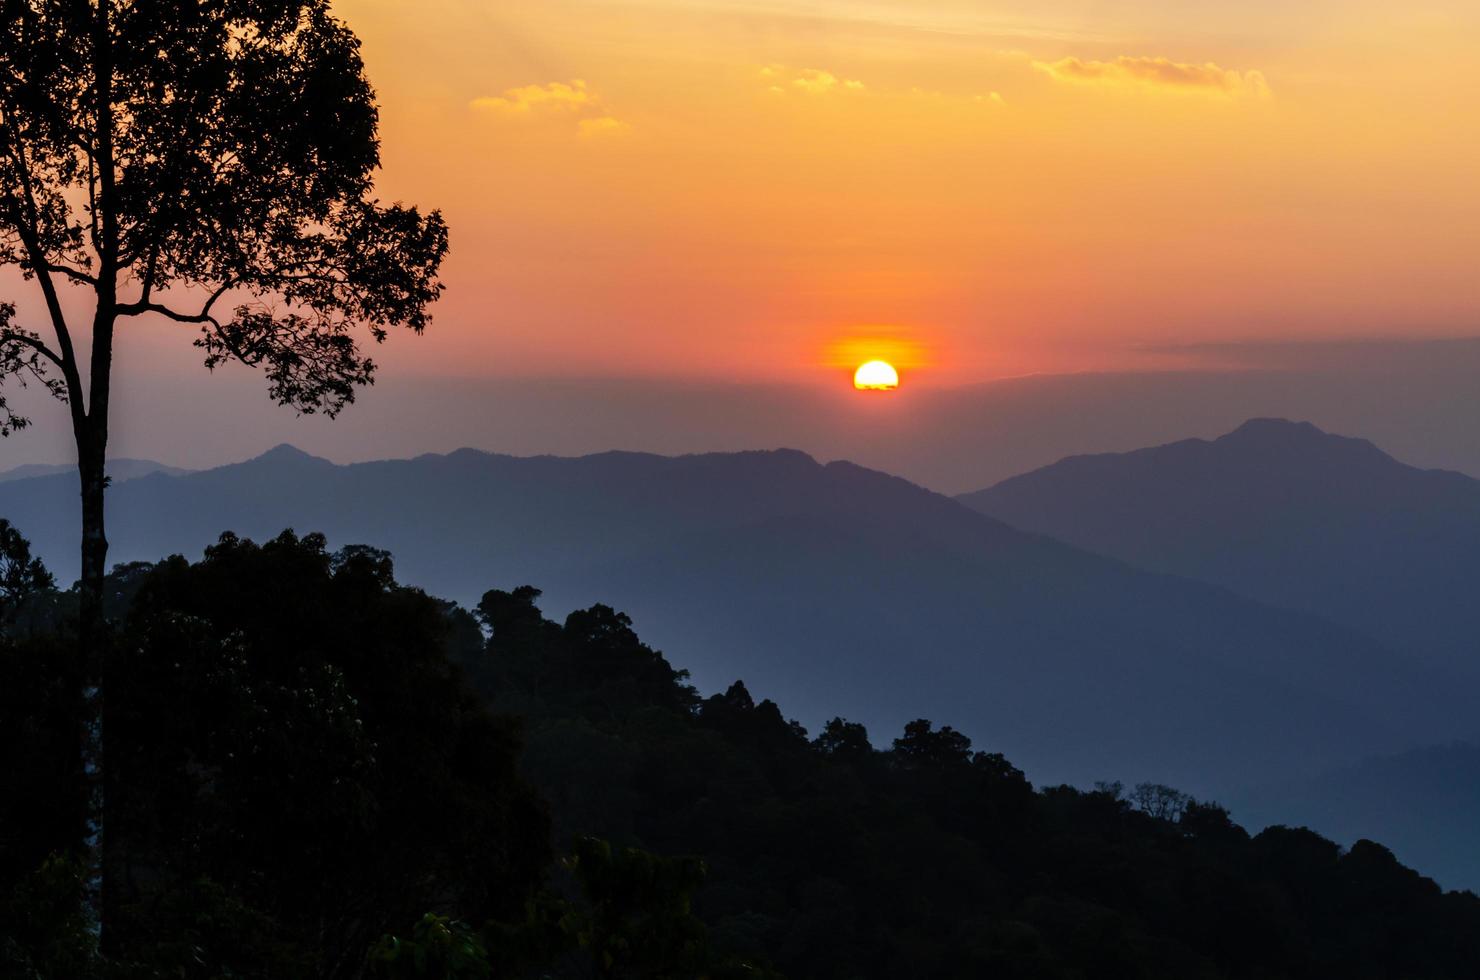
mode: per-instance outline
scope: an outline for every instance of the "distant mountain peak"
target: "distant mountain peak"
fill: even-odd
[[[327,465],[334,465],[331,461],[308,453],[289,443],[281,443],[249,461],[251,463],[273,463],[277,464],[308,463]]]
[[[1458,473],[1417,468],[1393,458],[1367,440],[1329,434],[1310,424],[1261,417],[1215,440],[1191,439],[1127,453],[1071,458],[958,499],[1016,528],[1040,533],[1153,571],[1202,580],[1263,602],[1321,616],[1458,675],[1475,678],[1474,637],[1480,630],[1480,609],[1471,600],[1472,583],[1480,573],[1480,482]]]
[[[1214,440],[1212,445],[1230,447],[1246,447],[1270,450],[1306,451],[1321,450],[1327,451],[1336,450],[1373,459],[1391,459],[1384,452],[1368,440],[1329,433],[1309,422],[1270,417],[1249,419],[1234,430]]]
[[[1263,437],[1274,435],[1318,438],[1330,436],[1326,432],[1308,421],[1296,421],[1279,417],[1256,417],[1246,421],[1222,438],[1251,437]]]

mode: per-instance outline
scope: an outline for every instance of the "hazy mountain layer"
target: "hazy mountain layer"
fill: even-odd
[[[1471,734],[1473,725],[1456,686],[1394,658],[1382,646],[1303,614],[1274,609],[1201,584],[1137,570],[1007,526],[906,482],[845,463],[824,465],[790,451],[669,458],[617,453],[572,459],[502,457],[473,452],[340,467],[284,447],[247,463],[180,477],[153,475],[119,484],[109,498],[112,560],[152,559],[173,551],[195,554],[225,528],[261,539],[286,527],[325,531],[334,543],[369,543],[393,551],[403,579],[469,601],[487,588],[532,583],[547,590],[547,611],[606,601],[632,613],[640,629],[710,691],[738,677],[775,692],[810,726],[838,713],[866,723],[884,740],[916,716],[954,725],[1024,764],[1037,781],[1151,778],[1210,793],[1347,764],[1368,755]],[[75,499],[68,476],[15,482],[0,487],[0,513],[15,522],[63,577],[75,574]]]
[[[163,473],[169,475],[181,475],[190,471],[170,466],[151,460],[120,458],[109,460],[107,468],[109,476],[117,482],[155,473]],[[75,473],[75,466],[71,464],[26,464],[0,471],[0,482]]]
[[[294,415],[264,398],[262,377],[246,368],[201,372],[194,356],[133,366],[128,375],[128,398],[116,401],[110,446],[122,456],[169,459],[199,469],[245,458],[284,440],[340,461],[380,459],[471,446],[518,455],[548,453],[575,456],[616,448],[667,455],[793,446],[820,458],[851,460],[949,494],[977,490],[1075,454],[1127,451],[1193,436],[1215,438],[1256,414],[1308,419],[1330,431],[1361,433],[1402,461],[1480,475],[1480,385],[1480,340],[1243,344],[1146,353],[1182,370],[1032,375],[958,387],[940,387],[938,378],[906,372],[901,390],[879,399],[854,392],[845,374],[793,384],[737,376],[728,370],[724,380],[635,378],[515,377],[513,364],[461,365],[456,377],[419,375],[385,367],[375,387],[339,418]],[[21,462],[69,458],[73,440],[68,416],[36,387],[11,393],[12,404],[36,421],[23,435],[0,444],[0,459]]]
[[[1473,600],[1474,584],[1480,577],[1480,481],[1452,472],[1419,469],[1399,463],[1366,441],[1329,435],[1309,424],[1257,419],[1214,441],[1192,439],[1130,453],[1074,457],[959,499],[971,507],[1009,523],[1141,566],[1219,584],[1261,601],[1311,612],[1367,633],[1387,645],[1470,678],[1480,694],[1480,604]]]

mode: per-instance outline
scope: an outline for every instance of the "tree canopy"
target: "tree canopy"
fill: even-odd
[[[363,325],[377,341],[395,324],[422,331],[440,287],[436,277],[448,236],[440,215],[374,199],[373,176],[379,164],[378,114],[354,33],[332,15],[327,0],[133,0],[88,4],[60,0],[3,0],[0,52],[0,262],[16,266],[38,283],[47,309],[45,328],[18,321],[13,303],[0,308],[0,371],[44,381],[79,414],[107,409],[84,398],[82,362],[59,296],[70,285],[94,294],[92,395],[102,395],[114,323],[153,314],[196,328],[207,366],[234,359],[265,368],[273,398],[302,410],[336,412],[373,376],[374,363],[362,353],[352,331]],[[25,422],[7,409],[6,427]]]
[[[120,789],[112,824],[125,886],[115,930],[118,952],[105,969],[88,955],[82,867],[71,855],[86,796],[74,766],[78,711],[76,650],[44,615],[0,636],[0,887],[0,973],[17,976],[508,978],[949,978],[980,975],[1047,980],[1469,977],[1480,958],[1480,898],[1442,890],[1369,840],[1344,848],[1306,829],[1277,827],[1250,836],[1223,808],[1160,785],[1036,788],[1002,755],[976,749],[967,734],[920,718],[880,750],[860,725],[835,718],[815,738],[739,681],[705,698],[613,608],[597,605],[553,622],[538,610],[536,588],[489,591],[473,613],[396,583],[391,556],[367,546],[330,551],[321,536],[286,534],[260,545],[227,535],[200,560],[118,568],[108,590],[119,623],[108,713]],[[66,599],[42,592],[27,600],[44,611]]]

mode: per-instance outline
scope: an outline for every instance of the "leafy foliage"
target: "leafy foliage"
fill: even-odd
[[[404,939],[393,935],[383,936],[370,951],[371,974],[386,980],[419,980],[423,978],[440,978],[444,980],[482,980],[491,976],[492,968],[481,937],[465,923],[428,912],[414,927],[410,936]]]
[[[1048,980],[1179,978],[1287,980],[1469,977],[1480,958],[1480,898],[1443,891],[1367,840],[1346,850],[1305,829],[1274,827],[1251,838],[1222,808],[1161,785],[1035,788],[1001,755],[976,750],[963,732],[917,719],[880,752],[859,725],[834,718],[816,739],[740,683],[704,699],[610,607],[594,606],[554,624],[538,612],[534,588],[488,592],[474,614],[396,584],[390,555],[359,546],[331,554],[320,536],[285,534],[261,546],[227,535],[199,561],[119,568],[109,589],[124,609],[108,709],[120,789],[109,810],[127,886],[117,958],[105,965],[93,959],[76,847],[85,806],[76,767],[76,647],[43,628],[0,638],[0,760],[12,791],[0,795],[0,972],[13,976],[483,978],[863,978],[988,976]],[[550,823],[569,853],[554,861]],[[549,816],[525,777],[549,800]]]
[[[336,413],[375,372],[353,336],[360,325],[378,342],[394,324],[420,332],[429,322],[427,307],[441,294],[436,272],[447,249],[447,229],[439,215],[374,199],[373,175],[379,164],[378,114],[353,32],[331,14],[327,0],[234,0],[228,3],[160,0],[84,4],[55,0],[5,0],[0,46],[0,264],[17,266],[42,286],[57,339],[54,348],[0,305],[0,374],[41,381],[81,408],[79,366],[61,308],[51,302],[61,286],[81,286],[97,293],[100,350],[108,351],[115,319],[154,314],[197,328],[208,367],[233,359],[265,368],[273,399],[306,412]],[[137,294],[119,298],[121,282],[137,283]],[[7,426],[25,422],[6,414]]]
[[[55,585],[53,578],[40,559],[31,555],[29,542],[6,519],[0,519],[0,630],[14,617],[22,603],[31,597],[53,590]]]
[[[588,905],[567,918],[573,921],[567,927],[592,958],[599,977],[664,976],[694,976],[704,971],[709,954],[703,925],[691,912],[692,895],[704,879],[703,863],[693,859],[664,859],[633,848],[614,848],[606,841],[585,837],[576,840],[573,854],[564,862],[578,883]]]

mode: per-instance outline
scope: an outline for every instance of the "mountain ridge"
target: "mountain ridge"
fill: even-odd
[[[157,472],[175,476],[187,474],[192,470],[170,466],[153,460],[121,457],[108,460],[107,466],[108,475],[116,482],[131,479],[137,479]],[[0,483],[14,480],[43,478],[66,475],[75,473],[75,464],[25,464],[0,471]]]
[[[708,689],[721,689],[737,677],[783,691],[809,726],[841,713],[888,731],[915,717],[946,718],[1024,760],[1037,779],[1083,781],[1111,777],[1153,777],[1203,792],[1259,780],[1267,770],[1311,771],[1438,738],[1469,736],[1444,676],[1412,672],[1383,646],[1299,612],[1270,608],[1223,589],[1129,566],[1006,524],[890,474],[789,450],[664,456],[618,452],[579,457],[514,457],[471,450],[341,466],[282,447],[237,465],[116,486],[110,497],[110,561],[155,560],[170,552],[196,554],[226,529],[261,540],[286,528],[325,532],[335,546],[361,542],[390,550],[404,580],[469,604],[485,589],[534,584],[557,613],[601,601],[625,610]],[[9,516],[64,579],[75,570],[74,516],[35,480],[0,488],[0,515]]]
[[[1366,440],[1330,435],[1307,423],[1257,419],[1215,440],[1185,440],[1127,453],[1073,457],[955,499],[975,510],[1137,566],[1216,584],[1265,603],[1298,609],[1356,629],[1410,655],[1480,681],[1470,642],[1480,631],[1480,612],[1468,598],[1467,584],[1480,574],[1480,481],[1449,470],[1417,468],[1397,461]]]

